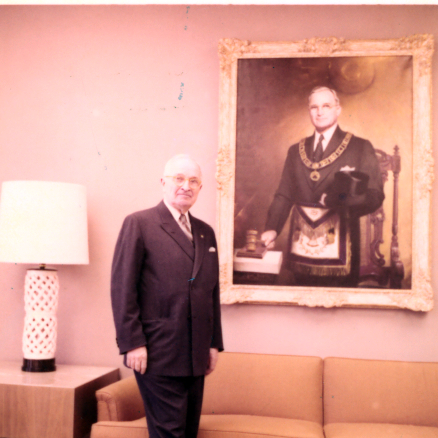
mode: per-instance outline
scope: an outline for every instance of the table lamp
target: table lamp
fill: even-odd
[[[25,317],[23,337],[23,371],[34,372],[56,371],[55,357],[57,330],[57,312],[59,283],[56,269],[46,269],[47,264],[89,264],[88,247],[86,190],[82,185],[66,183],[35,181],[7,181],[2,184],[0,207],[0,262],[38,264],[39,268],[28,269],[25,279]]]

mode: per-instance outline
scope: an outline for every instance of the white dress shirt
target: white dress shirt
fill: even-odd
[[[323,151],[325,151],[327,146],[331,139],[337,127],[337,124],[334,125],[322,133],[319,133],[315,131],[315,137],[314,142],[313,149],[315,152],[319,139],[319,138],[322,134],[325,137],[322,141]]]
[[[181,224],[180,217],[182,213],[180,213],[177,209],[172,206],[164,199],[163,200],[164,202],[167,207],[176,221],[182,230],[183,225]],[[188,212],[187,212],[183,215],[186,217],[188,226],[191,231],[191,229],[190,219],[188,213]]]

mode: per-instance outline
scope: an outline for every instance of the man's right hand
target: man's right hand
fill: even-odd
[[[126,357],[126,366],[142,374],[146,373],[147,363],[147,350],[145,346],[140,347],[127,352]]]
[[[275,240],[277,237],[277,232],[274,230],[268,230],[261,234],[261,239],[264,243],[267,248],[270,249],[274,248],[275,244]]]

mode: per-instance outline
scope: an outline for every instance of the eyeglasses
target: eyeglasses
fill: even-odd
[[[171,178],[172,178],[173,182],[178,186],[180,187],[184,185],[185,181],[187,180],[189,184],[189,187],[193,189],[199,188],[201,184],[201,180],[195,177],[193,177],[187,178],[181,175],[177,175],[175,176],[166,176],[164,177]]]
[[[322,106],[312,105],[309,107],[310,111],[316,111],[320,110],[324,111],[328,111],[337,106],[338,105],[334,105],[324,104]]]

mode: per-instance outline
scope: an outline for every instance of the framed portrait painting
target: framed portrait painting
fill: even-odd
[[[294,42],[253,42],[230,39],[220,40],[219,47],[221,80],[220,93],[220,142],[217,163],[218,202],[218,233],[222,303],[256,303],[335,307],[366,307],[403,308],[424,311],[432,309],[430,236],[431,226],[430,215],[433,168],[431,137],[431,62],[434,41],[430,35],[417,35],[393,40],[348,40],[337,38],[318,38]]]

